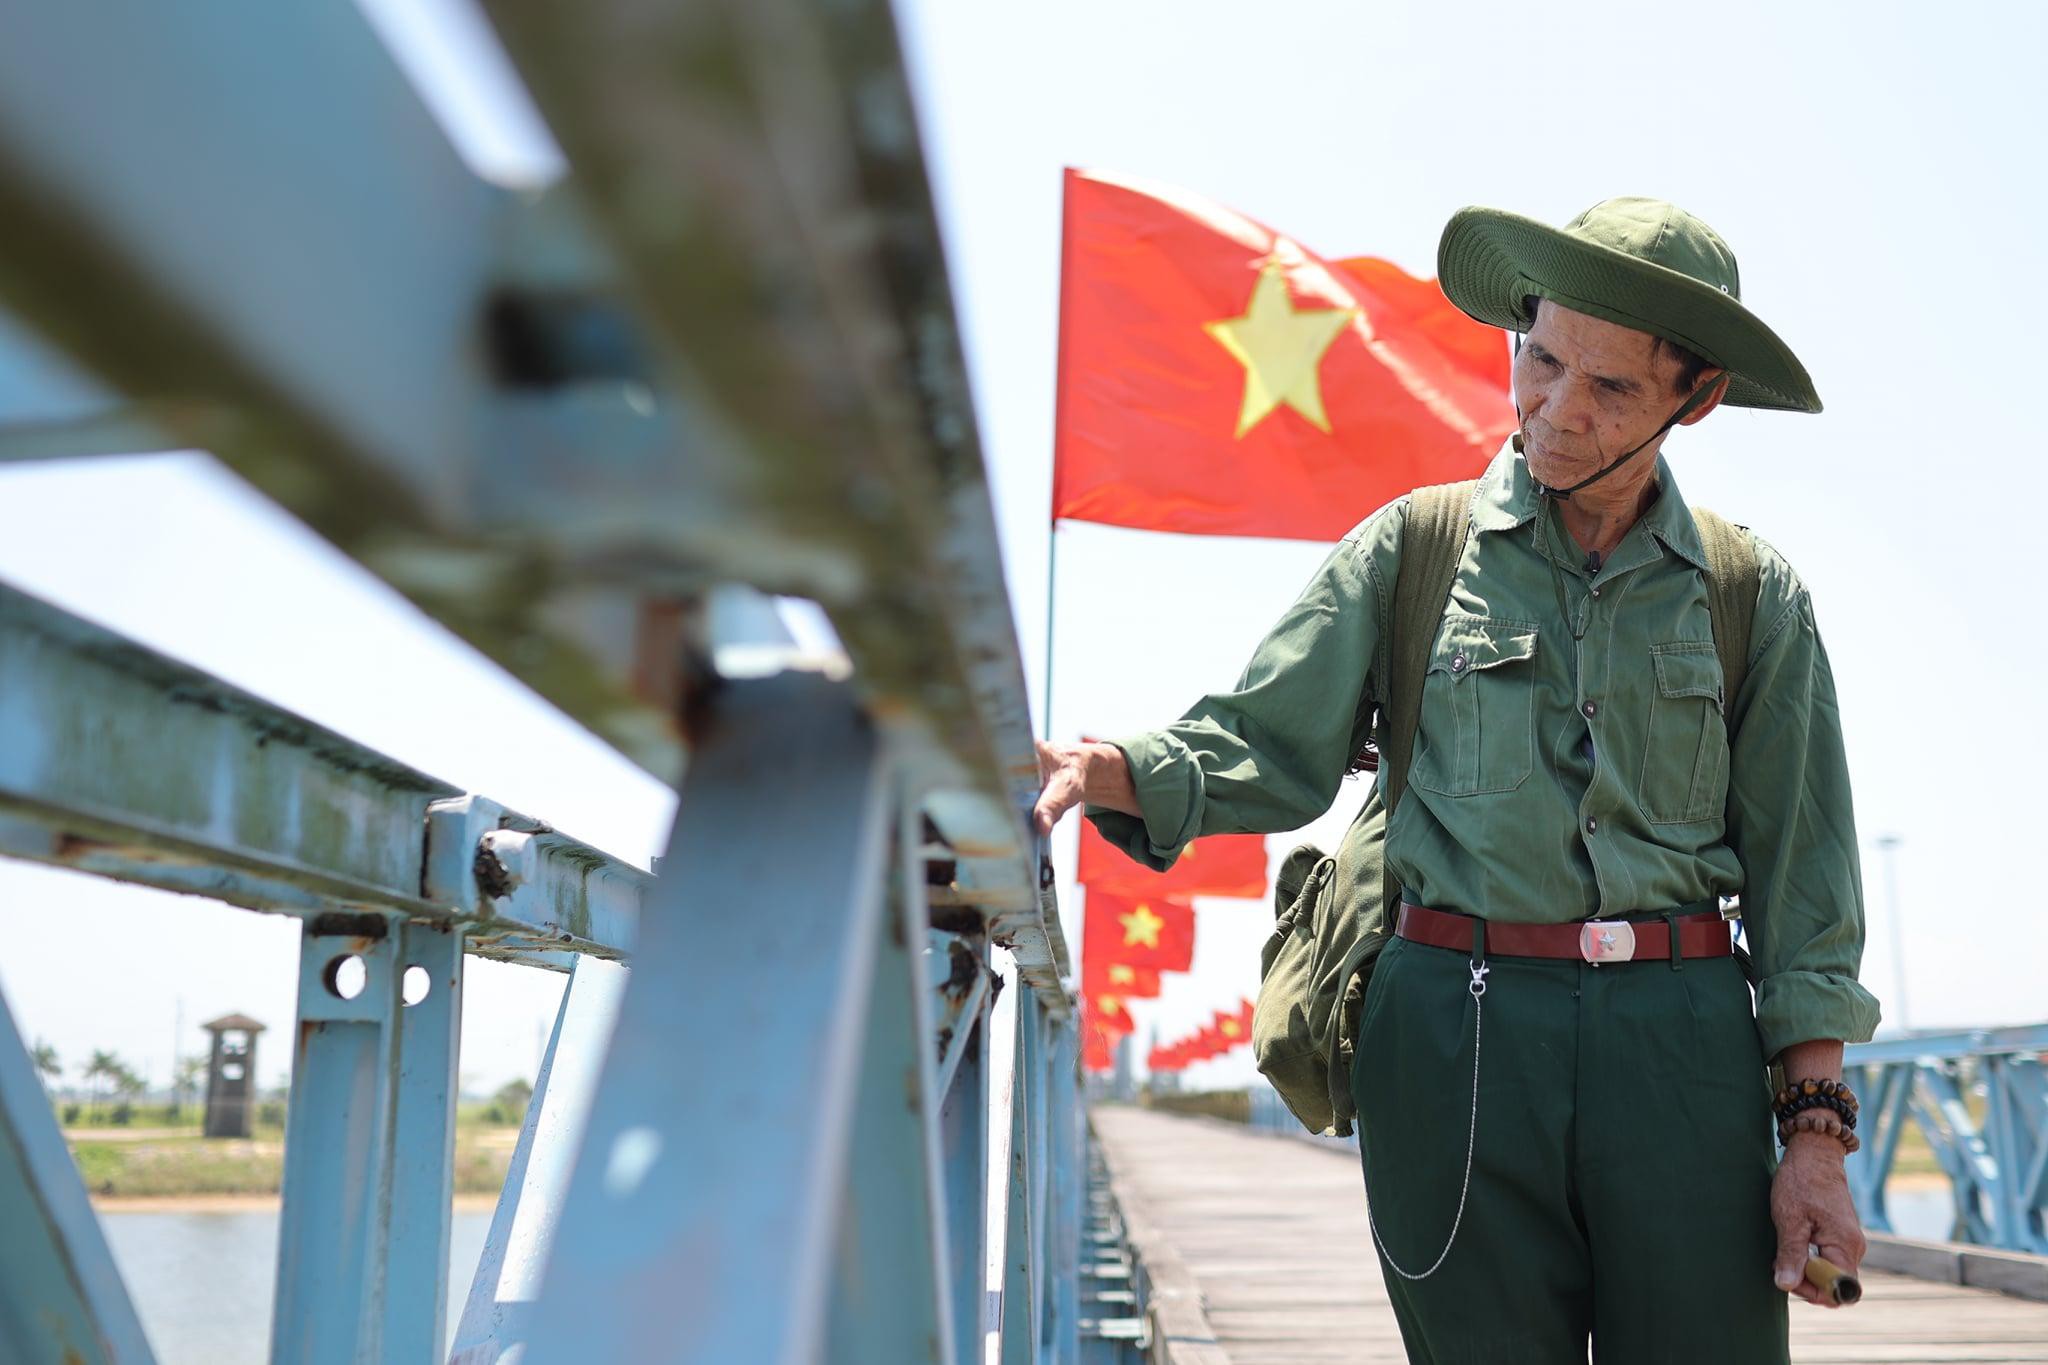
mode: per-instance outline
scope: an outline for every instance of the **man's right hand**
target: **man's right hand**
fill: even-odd
[[[1042,788],[1032,816],[1040,836],[1048,835],[1061,816],[1072,807],[1085,803],[1102,806],[1133,815],[1141,814],[1125,757],[1115,745],[1104,743],[1060,744],[1041,741],[1035,746]]]

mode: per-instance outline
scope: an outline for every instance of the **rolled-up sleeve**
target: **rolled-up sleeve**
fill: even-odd
[[[1766,1057],[1773,1060],[1788,1046],[1809,1040],[1867,1041],[1879,1021],[1878,1001],[1857,981],[1865,933],[1858,843],[1834,681],[1806,590],[1774,551],[1758,542],[1763,578],[1747,676],[1734,708],[1728,839],[1743,868],[1742,914],[1758,973],[1757,1020]]]
[[[1127,760],[1143,816],[1135,817],[1091,806],[1086,813],[1105,837],[1143,864],[1164,871],[1196,837],[1222,833],[1269,833],[1296,828],[1322,814],[1334,798],[1348,765],[1370,733],[1372,681],[1382,669],[1380,624],[1398,565],[1399,540],[1408,502],[1403,498],[1381,510],[1342,540],[1256,651],[1233,690],[1206,696],[1170,726],[1115,740]]]

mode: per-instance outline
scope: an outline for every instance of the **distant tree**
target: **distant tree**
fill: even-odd
[[[108,1095],[112,1092],[114,1081],[125,1069],[125,1065],[116,1053],[105,1050],[95,1050],[83,1071],[83,1075],[89,1086],[90,1113],[96,1116]]]
[[[484,1114],[488,1121],[506,1124],[522,1123],[534,1092],[532,1085],[524,1079],[516,1078],[497,1089]]]
[[[115,1106],[110,1117],[111,1122],[118,1126],[125,1126],[132,1121],[134,1110],[133,1101],[147,1089],[147,1082],[142,1076],[122,1062],[117,1065],[116,1073],[112,1079],[112,1088],[119,1102]]]
[[[112,1087],[116,1096],[125,1101],[132,1101],[142,1095],[149,1088],[145,1078],[124,1063],[120,1063],[113,1078]]]
[[[32,1060],[36,1070],[43,1077],[46,1090],[62,1076],[62,1066],[57,1052],[52,1044],[39,1040],[32,1049]]]

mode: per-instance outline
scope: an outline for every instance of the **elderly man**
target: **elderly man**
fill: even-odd
[[[1730,696],[1716,651],[1709,554],[1661,450],[1668,433],[1727,405],[1818,412],[1821,403],[1797,358],[1741,301],[1734,255],[1702,221],[1664,202],[1617,198],[1556,229],[1497,210],[1465,209],[1445,229],[1438,268],[1447,296],[1474,318],[1524,334],[1512,369],[1521,430],[1475,485],[1452,586],[1431,633],[1405,793],[1389,818],[1383,856],[1402,890],[1398,927],[1368,978],[1352,1080],[1377,1251],[1414,1362],[1584,1362],[1589,1337],[1597,1361],[1784,1362],[1787,1295],[1826,1302],[1802,1277],[1810,1248],[1853,1271],[1865,1247],[1842,1167],[1854,1145],[1855,1098],[1839,1086],[1844,1042],[1869,1038],[1878,1008],[1856,979],[1863,934],[1857,846],[1834,687],[1805,587],[1775,550],[1735,530],[1759,575],[1741,688]],[[1163,869],[1198,835],[1296,828],[1328,808],[1385,691],[1393,642],[1386,622],[1414,497],[1379,509],[1339,545],[1230,691],[1207,697],[1175,724],[1113,744],[1042,745],[1041,828],[1077,803],[1132,857]],[[1738,895],[1754,968],[1747,979],[1719,904]],[[1767,1062],[1793,1087],[1773,1094]]]

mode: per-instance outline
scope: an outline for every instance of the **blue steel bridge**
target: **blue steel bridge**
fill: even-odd
[[[605,1362],[1089,1365],[1343,1358],[1354,1342],[1396,1352],[1361,1236],[1355,1167],[1309,1147],[1120,1109],[1085,1144],[1070,963],[1046,855],[1025,818],[1037,786],[1026,693],[915,114],[886,0],[484,1],[490,21],[568,158],[567,176],[542,191],[510,191],[472,175],[351,0],[14,5],[0,33],[0,461],[203,448],[680,794],[659,873],[430,775],[0,582],[0,854],[298,917],[302,942],[271,1357],[276,1363],[431,1362],[492,1365]],[[1873,1229],[1903,1127],[1922,1127],[1955,1190],[1955,1236],[2002,1252],[1897,1251],[1895,1266],[2048,1298],[2048,1027],[1873,1045],[1855,1054],[1874,1137],[1851,1174]],[[134,1365],[154,1357],[11,1017],[0,1003],[0,1365]],[[568,975],[567,988],[475,1281],[447,1284],[460,1002],[472,955]],[[2037,1305],[1961,1289],[1922,1314],[1977,1313],[1974,1336],[1931,1334],[1928,1359],[2048,1359],[2008,1345],[2048,1340]],[[732,628],[777,593],[820,603],[845,651],[822,659]],[[1300,1215],[1359,1245],[1310,1298],[1287,1299]],[[1366,1314],[1354,1340],[1317,1312]],[[1987,1110],[1963,1093],[1963,1063],[1986,1085]]]
[[[1037,783],[1025,687],[914,112],[887,3],[501,3],[486,9],[571,166],[545,191],[509,191],[473,175],[351,0],[10,6],[0,61],[0,460],[203,448],[680,794],[658,877],[484,793],[465,791],[0,583],[0,853],[299,918],[302,947],[271,1357],[275,1362],[429,1362],[466,1362],[978,1362],[1083,1360],[1079,1262],[1086,1191],[1070,965],[1045,853],[1026,821]],[[0,1362],[57,1365],[154,1360],[11,1019],[0,1010]],[[447,1285],[452,1135],[465,961],[480,955],[570,978],[475,1283]],[[820,603],[845,647],[836,661],[754,648],[738,669],[721,624],[762,593]]]

